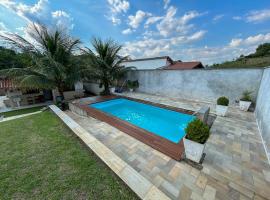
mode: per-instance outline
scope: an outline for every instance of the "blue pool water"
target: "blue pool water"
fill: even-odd
[[[91,107],[97,109],[114,116],[126,121],[132,124],[155,134],[171,141],[177,143],[184,137],[185,133],[185,129],[188,123],[193,120],[195,116],[177,112],[170,110],[150,105],[137,102],[122,98],[88,105]]]

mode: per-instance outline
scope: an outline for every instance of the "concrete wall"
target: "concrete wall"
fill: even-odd
[[[270,68],[266,68],[264,71],[259,91],[257,99],[257,101],[256,112],[255,110],[257,120],[262,137],[268,154],[268,160],[270,157]]]
[[[85,90],[92,93],[96,95],[99,95],[101,91],[102,92],[104,89],[104,87],[100,88],[99,89],[99,84],[95,83],[83,83]]]
[[[80,98],[84,96],[84,91],[82,88],[81,90],[71,91],[66,91],[63,93],[65,101],[66,100],[70,100],[80,97]],[[56,102],[56,97],[60,95],[57,89],[54,89],[53,91],[52,89],[53,101]]]
[[[170,97],[177,97],[185,99],[189,99],[211,101],[216,101],[217,98],[221,96],[227,96],[230,100],[231,103],[240,98],[244,90],[251,90],[255,100],[257,95],[263,73],[263,69],[226,69],[210,70],[198,69],[196,70],[138,70],[130,73],[128,78],[132,80],[138,79],[140,86],[137,91],[148,93],[164,95]]]

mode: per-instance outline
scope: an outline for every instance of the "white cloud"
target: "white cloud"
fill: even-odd
[[[170,34],[178,32],[178,33],[182,34],[186,34],[193,26],[192,24],[188,24],[191,20],[202,15],[202,13],[198,13],[197,11],[191,11],[186,13],[182,16],[178,18],[176,17],[175,16],[177,12],[177,10],[175,7],[171,6],[168,9],[166,14],[160,22],[160,23],[157,24],[157,28],[160,34],[161,35],[165,37],[169,36]]]
[[[263,9],[265,10],[261,10],[253,11],[249,12],[246,18],[246,20],[247,22],[258,23],[268,20],[270,20],[270,9]]]
[[[242,17],[238,16],[234,16],[233,18],[232,16],[232,19],[237,21],[242,20]]]
[[[236,47],[241,45],[242,39],[236,38],[238,39],[233,38],[235,39],[232,39],[229,45],[232,47]]]
[[[167,11],[166,15],[165,16],[157,26],[157,28],[162,36],[168,36],[171,31],[177,26],[177,21],[174,17],[175,13],[176,15],[177,9],[175,7],[171,6]]]
[[[25,28],[23,27],[17,27],[16,30],[20,31],[24,31]]]
[[[196,41],[201,39],[204,35],[206,31],[199,31],[189,36],[182,36],[174,37],[166,39],[145,39],[137,41],[125,43],[123,51],[123,55],[129,55],[134,58],[158,56],[164,55],[168,55],[175,59],[180,59],[185,61],[189,61],[194,60],[203,62],[205,64],[209,64],[218,63],[231,60],[238,57],[242,54],[247,55],[254,52],[259,44],[266,42],[270,42],[270,33],[264,34],[260,34],[252,36],[245,38],[234,38],[227,44],[218,46],[208,47],[210,46],[200,47],[193,47],[189,45]]]
[[[218,15],[214,16],[213,21],[216,22],[223,18],[225,15],[223,14]]]
[[[149,17],[145,23],[144,27],[147,28],[149,27],[149,25],[153,24],[161,20],[162,19],[164,18],[160,16],[152,16],[150,17]]]
[[[164,39],[156,39],[148,38],[141,40],[133,42],[126,42],[123,48],[123,54],[127,55],[131,55],[134,57],[146,57],[162,55],[162,54],[166,53],[166,55],[170,55],[169,54],[174,52],[174,48],[177,46],[191,43],[201,39],[205,34],[207,32],[203,31],[199,31],[189,36],[181,36]]]
[[[4,31],[8,31],[8,29],[4,23],[2,22],[0,22],[0,32]]]
[[[69,18],[70,17],[69,14],[66,13],[66,12],[59,10],[52,12],[52,17],[54,18],[65,17]]]
[[[180,58],[184,57],[188,60],[197,60],[201,61],[205,64],[209,64],[218,63],[231,60],[238,57],[242,54],[247,55],[254,52],[259,44],[266,42],[270,42],[270,33],[266,33],[268,34],[259,34],[254,36],[250,36],[246,38],[233,38],[229,44],[227,45],[215,47],[197,48],[186,48],[182,50],[178,51],[174,54],[173,55]]]
[[[130,15],[129,17],[128,15],[129,23],[128,21],[129,26],[130,26],[134,29],[138,28],[140,24],[145,18],[145,17],[151,15],[148,13],[143,12],[145,11],[139,10],[138,10],[135,15],[135,16]]]
[[[191,20],[197,17],[202,15],[203,14],[196,12],[198,11],[191,11],[185,14],[180,18],[180,22],[181,24],[185,24],[189,22]]]
[[[129,28],[124,30],[123,29],[122,34],[126,34],[124,35],[128,34],[131,34],[132,32],[133,31]]]
[[[43,20],[48,16],[49,12],[49,1],[47,0],[40,0],[35,4],[32,6],[27,5],[22,3],[18,3],[12,0],[3,0],[5,1],[0,1],[0,4],[10,9],[16,13],[16,14],[25,19],[31,22],[34,21]]]
[[[200,61],[204,64],[209,64],[218,63],[226,61],[229,61],[235,58],[240,56],[241,54],[246,55],[251,53],[254,52],[254,51],[256,47],[244,48],[234,48],[226,46],[219,46],[217,47],[210,47],[192,48],[188,48],[180,49],[172,54],[175,58],[178,58],[185,61],[191,61],[191,60],[195,61]]]
[[[163,16],[153,16],[152,14],[143,12],[144,11],[138,11],[135,16],[129,17],[129,25],[132,29],[130,30],[126,29],[125,32],[129,33],[133,30],[139,27],[139,26],[144,20],[148,16],[147,20],[144,24],[145,31],[140,38],[135,41],[125,43],[122,51],[123,55],[130,55],[133,57],[147,57],[163,55],[170,55],[175,53],[175,49],[189,45],[196,41],[201,40],[205,35],[207,31],[203,30],[192,32],[195,28],[194,24],[190,24],[191,20],[204,14],[196,11],[187,12],[180,16],[176,16],[177,10],[174,6],[170,6],[166,11],[166,14]],[[157,30],[148,29],[151,24],[156,24]]]
[[[164,9],[167,9],[169,5],[170,1],[171,0],[163,0],[164,4]]]
[[[270,33],[266,33],[268,34],[260,34],[253,36],[248,37],[243,39],[241,38],[233,38],[230,43],[229,45],[232,47],[247,46],[254,45],[258,45],[266,42],[270,42]]]
[[[109,0],[107,1],[109,5],[111,10],[114,13],[118,13],[116,14],[123,12],[127,12],[127,9],[128,11],[130,5],[128,1],[124,0]]]
[[[36,4],[32,5],[27,5],[23,3],[18,3],[12,0],[1,0],[0,3],[2,5],[16,13],[16,14],[29,22],[40,22],[46,25],[49,25],[53,27],[56,25],[62,25],[60,26],[68,29],[72,29],[74,25],[72,24],[72,20],[73,20],[66,12],[58,10],[59,11],[52,11],[49,5],[49,1],[47,0],[39,0]]]
[[[118,25],[121,24],[121,19],[118,18],[114,16],[112,16],[108,19],[110,19],[114,25]]]
[[[54,23],[59,27],[64,27],[62,28],[68,27],[69,29],[73,29],[74,25],[73,22],[72,24],[73,19],[69,14],[64,11],[60,10],[58,10],[51,13],[53,20],[54,18]]]
[[[114,25],[116,25],[121,24],[121,20],[118,16],[120,15],[118,14],[126,13],[128,10],[130,6],[129,2],[125,0],[107,0],[107,1],[109,5],[110,13],[110,17],[109,15],[108,19],[111,20]]]
[[[190,43],[190,41],[196,41],[202,39],[203,37],[206,33],[206,31],[202,30],[200,31],[199,31],[188,37]]]

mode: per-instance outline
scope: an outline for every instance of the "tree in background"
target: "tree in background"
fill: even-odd
[[[259,45],[256,50],[257,51],[253,54],[256,58],[257,55],[257,57],[264,56],[270,56],[270,43],[265,43],[260,45]]]
[[[226,68],[233,68],[242,67],[240,68],[247,67],[265,67],[270,65],[270,43],[265,43],[260,45],[256,48],[256,49],[255,53],[250,54],[246,56],[242,55],[240,55],[240,57],[231,61],[226,61],[222,63],[218,64],[216,64],[216,63],[209,67]]]
[[[58,89],[59,92],[62,99],[64,98],[63,93],[66,87],[70,87],[81,78],[81,67],[76,63],[77,59],[74,59],[73,53],[77,50],[80,43],[79,39],[74,39],[67,34],[62,30],[58,29],[54,30],[50,30],[42,24],[34,24],[29,25],[28,33],[31,39],[29,40],[15,33],[2,33],[0,36],[5,42],[25,55],[29,56],[31,63],[30,65],[23,68],[16,66],[10,69],[3,70],[0,72],[14,80],[22,87],[44,89]]]
[[[134,68],[132,67],[126,67],[121,63],[129,57],[123,57],[119,56],[119,52],[123,46],[117,44],[116,42],[110,39],[103,41],[98,38],[93,38],[92,43],[94,50],[87,48],[85,52],[88,56],[87,69],[87,73],[89,77],[99,81],[100,87],[104,86],[104,91],[100,94],[105,95],[110,95],[110,89],[109,91],[110,86],[114,85],[115,81],[119,80],[119,79],[124,77],[128,71]]]
[[[0,46],[0,70],[4,69],[13,68],[20,68],[25,67],[30,65],[31,61],[30,57],[27,54],[23,53],[19,53],[11,49],[8,49],[4,47]]]

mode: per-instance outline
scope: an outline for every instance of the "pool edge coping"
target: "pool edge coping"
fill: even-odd
[[[170,198],[165,194],[161,191],[153,184],[134,169],[130,165],[124,161],[103,144],[97,139],[84,129],[77,123],[66,114],[54,105],[50,105],[49,107],[65,124],[74,133],[84,142],[86,146],[90,148],[110,169],[133,191],[142,199],[149,200],[153,200],[157,197],[161,198],[165,200]]]
[[[154,106],[161,108],[170,110],[186,114],[192,115],[195,113],[194,111],[166,105],[143,100],[139,99],[113,95],[106,96],[101,96],[86,98],[82,101],[81,100],[76,100],[69,103],[70,110],[83,116],[89,116],[106,123],[131,136],[136,139],[166,155],[174,159],[179,161],[183,159],[184,149],[183,138],[177,144],[171,141],[147,130],[134,125],[126,121],[119,118],[106,113],[98,109],[88,106],[91,104],[99,103],[111,100],[116,99],[122,98],[137,102]]]

